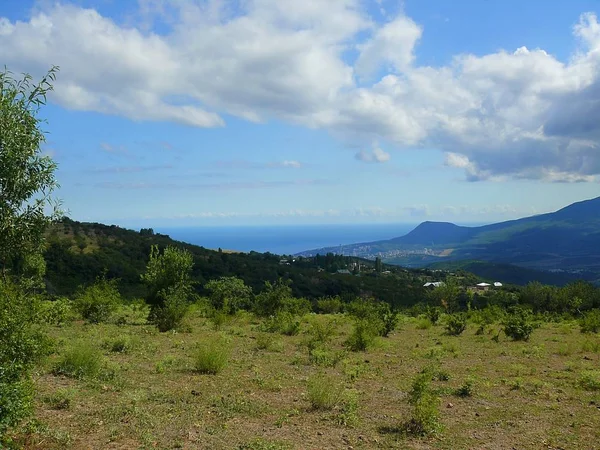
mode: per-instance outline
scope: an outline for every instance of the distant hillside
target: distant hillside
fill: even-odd
[[[151,246],[155,244],[162,248],[168,245],[174,245],[185,248],[193,254],[195,264],[193,275],[198,293],[205,294],[204,285],[206,281],[223,276],[238,276],[257,293],[264,289],[265,281],[274,282],[280,278],[290,280],[294,295],[311,299],[337,295],[350,299],[360,295],[371,295],[396,305],[410,305],[423,300],[422,278],[419,272],[405,270],[392,266],[385,267],[391,274],[385,276],[374,272],[375,262],[353,257],[336,256],[332,254],[315,257],[299,258],[285,262],[279,256],[268,253],[232,253],[216,251],[172,240],[169,236],[154,233],[150,228],[139,232],[96,223],[82,223],[65,219],[48,231],[48,244],[45,256],[47,267],[46,279],[49,293],[60,295],[71,295],[81,285],[90,284],[104,272],[108,278],[118,278],[121,291],[127,297],[131,298],[143,296],[145,291],[140,278],[145,269]],[[338,274],[338,270],[354,270],[356,275]]]
[[[321,253],[341,251],[342,254],[373,259],[378,256],[385,262],[413,267],[424,267],[434,263],[444,261],[478,260],[502,264],[510,264],[537,270],[561,270],[600,279],[600,197],[570,205],[555,212],[478,227],[465,227],[443,222],[424,222],[406,235],[388,240],[348,245],[341,247],[320,249],[300,253],[305,256]]]

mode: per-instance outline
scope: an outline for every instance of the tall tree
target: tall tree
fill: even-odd
[[[31,76],[25,74],[22,79],[15,79],[12,73],[6,70],[0,73],[0,269],[4,275],[11,269],[19,268],[26,271],[30,266],[39,266],[40,260],[31,256],[40,254],[45,229],[52,219],[57,218],[59,213],[58,202],[51,196],[58,185],[55,179],[56,163],[48,156],[43,156],[41,146],[45,141],[45,135],[41,128],[42,120],[37,116],[41,106],[45,105],[47,93],[53,89],[52,83],[55,79],[58,68],[54,66],[38,84],[33,84]]]
[[[41,146],[44,141],[44,134],[40,127],[41,121],[37,115],[41,106],[46,103],[46,94],[51,91],[57,68],[53,67],[39,84],[33,84],[29,74],[17,81],[9,71],[0,72],[0,311],[0,447],[7,443],[6,431],[15,425],[31,411],[32,391],[29,372],[43,345],[44,337],[33,325],[36,319],[35,296],[23,288],[32,285],[23,282],[23,275],[32,275],[32,269],[41,278],[44,268],[41,252],[45,228],[58,214],[57,203],[50,197],[57,185],[54,176],[56,166],[52,159],[41,155]]]

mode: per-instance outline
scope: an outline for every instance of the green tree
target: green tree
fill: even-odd
[[[382,261],[380,257],[376,257],[375,264],[375,268],[376,272],[381,273],[383,269]]]
[[[168,245],[161,254],[157,245],[153,245],[146,268],[146,272],[142,275],[142,279],[147,285],[149,290],[147,298],[147,302],[152,306],[162,306],[165,300],[165,295],[169,290],[178,289],[189,290],[191,293],[192,280],[191,276],[194,263],[192,255],[189,251]]]
[[[168,245],[161,254],[157,246],[152,246],[149,261],[146,268],[146,272],[142,275],[142,279],[147,285],[149,289],[147,300],[151,307],[149,321],[155,324],[161,332],[168,331],[180,326],[187,312],[193,284],[191,277],[193,265],[193,256],[189,251]]]
[[[52,90],[52,86],[58,67],[53,67],[38,85],[33,84],[30,76],[26,75],[20,80],[13,78],[12,73],[7,71],[0,72],[0,268],[4,274],[18,266],[24,273],[30,269],[28,260],[32,255],[41,253],[43,244],[44,231],[51,221],[59,216],[59,204],[52,196],[54,190],[58,186],[54,175],[57,165],[50,157],[42,155],[41,145],[45,142],[45,135],[40,126],[43,121],[37,117],[40,107],[45,104],[47,93]]]
[[[209,281],[205,286],[211,293],[210,297],[212,305],[215,309],[220,310],[228,314],[232,314],[241,309],[248,308],[252,292],[251,287],[245,285],[244,281],[236,277],[221,277],[221,278]]]
[[[37,117],[40,107],[45,104],[47,94],[51,89],[58,68],[53,67],[39,84],[33,84],[29,74],[17,81],[9,71],[0,71],[0,310],[0,447],[7,443],[7,430],[19,423],[31,410],[32,389],[29,375],[32,365],[43,349],[44,336],[35,325],[38,303],[33,288],[38,288],[45,268],[41,254],[46,226],[59,214],[57,202],[53,199],[52,194],[57,185],[54,175],[56,166],[52,159],[41,155],[41,146],[44,141],[44,133],[40,127],[42,121]]]

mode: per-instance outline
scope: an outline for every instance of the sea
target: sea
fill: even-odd
[[[263,253],[268,252],[280,255],[291,255],[309,250],[358,243],[389,239],[405,235],[417,226],[417,224],[403,224],[395,224],[299,225],[261,226],[232,226],[162,227],[154,228],[155,232],[168,235],[173,239],[200,246],[210,249],[219,249],[246,252],[254,251]]]

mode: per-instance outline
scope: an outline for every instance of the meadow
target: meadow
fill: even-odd
[[[446,332],[444,315],[435,326],[424,316],[400,315],[399,323],[387,337],[376,337],[366,351],[350,351],[348,344],[355,322],[345,314],[308,314],[301,317],[287,334],[268,332],[268,321],[245,311],[217,320],[207,317],[202,308],[193,308],[180,330],[163,333],[145,322],[144,310],[112,323],[88,324],[76,318],[51,327],[52,349],[34,371],[35,414],[18,436],[18,441],[31,449],[137,448],[236,449],[358,449],[362,448],[505,449],[598,449],[600,434],[600,335],[581,333],[577,321],[540,322],[528,341],[513,341],[506,336],[498,323],[480,327],[472,316],[464,333],[453,337]]]

